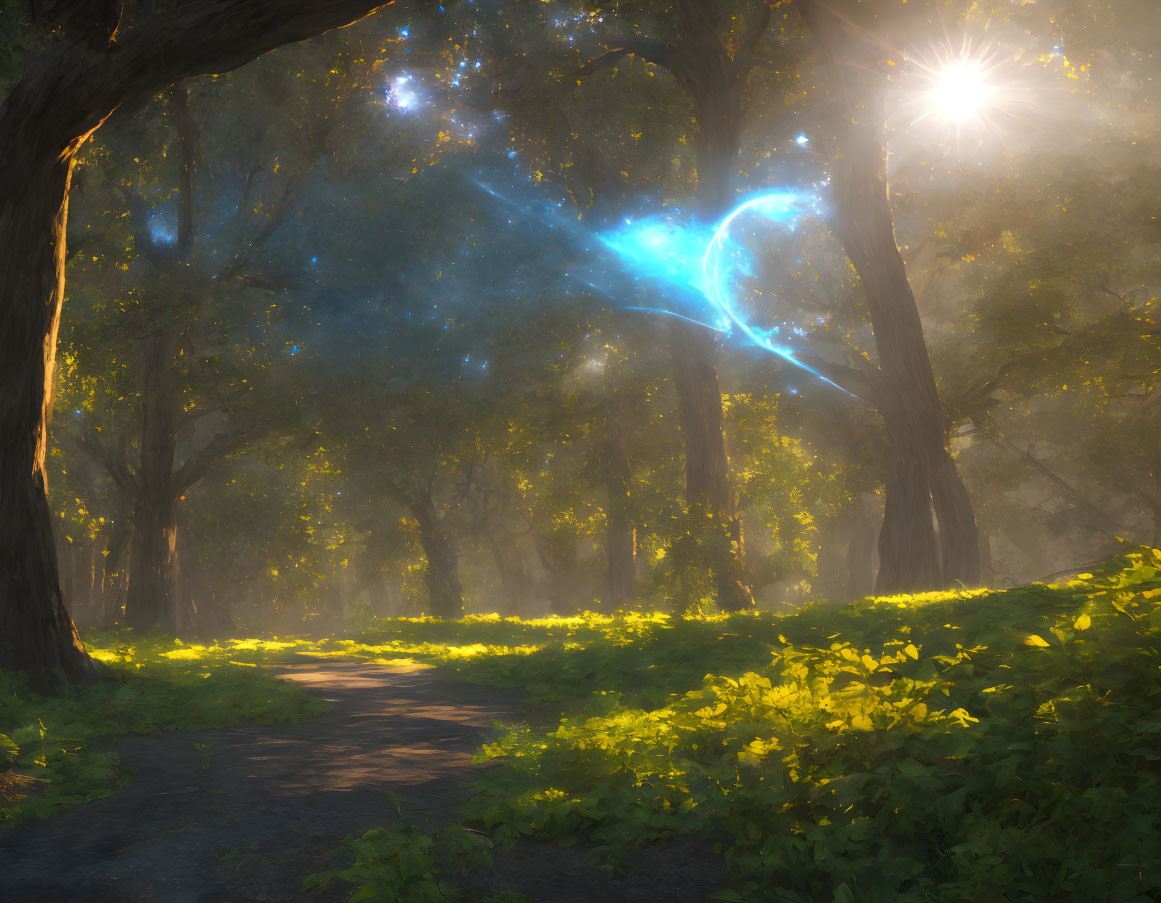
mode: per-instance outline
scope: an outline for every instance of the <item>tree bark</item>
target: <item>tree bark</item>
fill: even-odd
[[[458,561],[454,543],[440,522],[430,495],[411,501],[410,507],[417,520],[420,530],[420,539],[427,561],[425,580],[428,590],[433,615],[440,618],[452,619],[462,617],[464,608],[462,588],[458,572]]]
[[[0,270],[0,668],[29,672],[37,685],[51,685],[58,671],[70,680],[79,680],[95,672],[65,607],[58,571],[44,469],[48,413],[51,406],[50,381],[54,360],[64,273],[64,241],[71,162],[59,162],[60,149],[45,133],[49,127],[36,120],[41,111],[32,103],[20,104],[18,85],[0,115],[0,247],[4,247],[5,263]],[[26,116],[12,117],[13,107],[26,106]]]
[[[551,614],[569,616],[579,613],[582,608],[578,567],[579,537],[565,526],[546,534],[536,534],[537,551],[542,565],[547,573],[549,606]]]
[[[724,415],[715,361],[717,348],[709,332],[675,321],[670,328],[670,349],[686,456],[686,500],[698,525],[708,524],[725,532],[725,537],[703,537],[703,546],[709,557],[718,603],[724,610],[739,610],[754,607],[752,583],[745,560],[741,517],[735,510],[724,438]],[[733,178],[741,145],[742,121],[742,93],[753,53],[768,24],[768,4],[759,3],[744,46],[733,59],[721,38],[718,3],[701,0],[682,0],[676,5],[680,39],[666,63],[693,101],[697,120],[697,206],[700,217],[714,222],[727,212],[734,202]],[[709,515],[708,521],[698,516],[701,512]]]
[[[880,562],[877,591],[883,593],[924,590],[959,582],[974,586],[979,581],[979,548],[971,503],[948,451],[944,420],[916,303],[895,236],[886,175],[886,157],[882,140],[881,85],[874,85],[860,97],[846,78],[840,18],[817,0],[794,0],[808,29],[818,42],[843,103],[842,155],[834,161],[831,172],[835,212],[832,225],[862,283],[867,299],[881,373],[878,402],[889,435],[884,521],[879,540]]]
[[[845,593],[847,600],[857,600],[873,594],[875,587],[875,577],[873,563],[875,536],[875,522],[872,508],[874,495],[864,494],[857,502],[848,522],[848,546],[846,558],[846,582]]]
[[[56,673],[78,680],[95,672],[67,611],[61,591],[45,484],[44,458],[57,332],[63,295],[68,193],[75,156],[91,135],[121,103],[151,95],[173,83],[204,73],[227,71],[285,43],[304,40],[368,14],[392,0],[192,0],[142,22],[112,43],[60,40],[32,63],[0,107],[0,243],[7,261],[0,271],[0,669],[27,671],[38,684],[51,684]]]
[[[606,517],[606,545],[607,563],[605,580],[604,605],[609,611],[621,608],[633,598],[636,575],[636,532],[631,510],[630,495],[631,470],[625,448],[623,432],[620,422],[621,406],[615,395],[606,404],[603,416],[603,432],[601,453],[604,479],[607,494]]]
[[[525,568],[524,556],[517,539],[511,536],[498,535],[492,530],[486,528],[488,547],[492,554],[500,580],[501,589],[506,609],[520,615],[526,614],[532,586],[532,581]]]
[[[176,493],[174,482],[176,443],[177,396],[172,373],[178,346],[178,337],[170,331],[148,337],[144,343],[140,446],[140,458],[136,479],[131,548],[125,617],[127,625],[136,629],[148,629],[159,625],[172,632],[177,630],[178,582],[179,571],[177,548]]]

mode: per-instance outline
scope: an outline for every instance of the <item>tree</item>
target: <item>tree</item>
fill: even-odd
[[[225,457],[250,443],[280,414],[285,368],[273,367],[260,328],[274,316],[286,288],[262,256],[298,205],[313,169],[328,154],[327,139],[340,119],[353,82],[362,80],[344,52],[335,57],[324,48],[327,75],[313,80],[311,92],[292,106],[286,99],[297,71],[268,71],[279,61],[257,68],[254,88],[235,77],[228,92],[215,83],[216,116],[195,116],[184,84],[169,91],[170,138],[156,153],[178,160],[176,230],[165,231],[171,213],[138,195],[129,203],[140,221],[150,220],[160,239],[140,225],[133,234],[130,261],[109,269],[135,271],[124,291],[140,297],[128,312],[116,308],[96,317],[108,338],[103,344],[90,332],[88,345],[110,344],[143,363],[132,371],[140,376],[140,410],[133,465],[104,440],[98,426],[85,421],[80,446],[104,464],[130,501],[133,512],[125,623],[139,629],[160,625],[179,632],[200,631],[202,623],[195,600],[181,596],[177,514],[180,500]],[[249,135],[246,126],[279,98],[289,129],[267,128],[262,136]],[[138,135],[130,134],[131,150],[121,155],[120,166],[128,168],[147,154]],[[119,262],[122,253],[97,261],[97,267]],[[240,158],[235,153],[239,132],[247,150]],[[236,211],[218,225],[218,210]]]
[[[722,34],[727,17],[725,3],[681,0],[674,5],[676,42],[671,43],[640,37],[625,38],[610,44],[610,49],[581,69],[585,75],[632,54],[649,63],[667,67],[689,97],[694,109],[697,184],[695,201],[700,217],[712,223],[726,214],[737,196],[733,178],[741,151],[747,83],[770,20],[770,2],[762,0],[746,5],[731,48]],[[745,559],[741,518],[736,509],[724,439],[722,399],[715,363],[713,334],[677,320],[670,324],[671,359],[679,404],[686,459],[686,499],[691,511],[691,523],[705,528],[706,560],[714,576],[718,601],[723,608],[735,610],[753,606],[753,593]]]
[[[916,304],[895,236],[886,176],[886,155],[883,142],[885,79],[864,74],[886,71],[884,52],[875,44],[869,62],[858,60],[858,76],[850,76],[854,60],[867,55],[866,41],[846,32],[840,14],[817,0],[795,0],[795,5],[820,50],[836,98],[839,152],[831,163],[835,214],[831,223],[865,289],[879,360],[873,397],[887,427],[888,453],[884,519],[879,540],[880,568],[876,589],[880,592],[902,592],[948,585],[958,581],[972,586],[980,580],[978,538],[971,502],[948,450],[944,418]]]
[[[62,32],[39,58],[31,61],[0,107],[0,244],[18,265],[0,271],[0,610],[0,667],[26,671],[45,683],[57,669],[70,679],[85,678],[94,668],[81,645],[62,596],[46,492],[44,464],[56,340],[63,296],[69,187],[77,152],[118,107],[145,99],[168,86],[200,74],[230,70],[281,44],[304,40],[390,5],[376,0],[207,0],[129,19],[115,42],[108,23],[119,21],[120,3],[93,4],[79,1],[55,4]]]

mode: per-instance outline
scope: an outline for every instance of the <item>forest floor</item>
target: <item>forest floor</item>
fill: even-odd
[[[270,666],[276,673],[333,704],[330,712],[301,722],[117,737],[106,744],[136,776],[129,785],[102,799],[0,833],[0,903],[155,901],[162,903],[242,903],[246,901],[346,901],[353,885],[335,880],[324,889],[301,890],[305,876],[331,868],[345,836],[373,828],[412,825],[430,833],[461,822],[459,808],[470,794],[464,782],[473,774],[472,753],[490,734],[494,721],[518,721],[519,694],[449,679],[434,668],[377,665],[327,658]],[[475,900],[511,891],[545,903],[591,901],[699,900],[729,882],[720,863],[697,859],[674,847],[654,849],[635,862],[633,872],[619,876],[586,865],[582,849],[524,842],[496,853],[494,866],[468,889]]]
[[[0,775],[36,790],[1,791],[0,903],[55,901],[462,903],[693,903],[971,903],[977,901],[1157,903],[1161,896],[1161,550],[1137,549],[1062,584],[874,598],[842,606],[816,604],[791,615],[635,612],[524,620],[491,616],[381,619],[343,637],[234,638],[202,644],[128,631],[86,634],[88,649],[109,667],[110,681],[48,697],[0,674]]]

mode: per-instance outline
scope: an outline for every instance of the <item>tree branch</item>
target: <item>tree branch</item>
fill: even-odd
[[[667,67],[675,52],[677,46],[652,39],[642,38],[632,38],[606,45],[609,49],[579,68],[578,77],[585,77],[597,71],[615,65],[619,59],[627,55],[635,55],[646,62]]]
[[[131,498],[136,495],[137,482],[125,459],[104,444],[96,430],[90,427],[84,430],[77,441],[78,446],[93,459],[103,465],[119,489]]]
[[[748,76],[754,64],[756,54],[768,29],[771,17],[771,0],[756,0],[755,6],[748,15],[742,38],[733,60],[733,77],[737,80],[743,80]]]
[[[822,377],[857,399],[878,408],[879,404],[878,370],[866,370],[830,362],[815,355],[797,355],[801,363],[818,373]]]
[[[1099,529],[1118,538],[1119,534],[1132,533],[1132,528],[1116,521],[1106,515],[1100,506],[1091,500],[1066,480],[1045,465],[1029,451],[1022,449],[1007,439],[996,435],[980,427],[980,433],[995,444],[1016,454],[1035,470],[1050,481],[1068,498],[1087,513],[1097,523],[1102,525]],[[1111,533],[1109,528],[1120,533]]]
[[[69,159],[118,107],[137,103],[178,82],[201,75],[226,72],[280,46],[309,39],[335,28],[344,26],[393,4],[395,0],[183,0],[117,34],[117,43],[98,47],[63,43],[27,66],[24,76],[0,105],[0,135],[24,122],[37,121],[45,138],[57,144],[53,158]],[[7,159],[15,172],[35,171],[45,143],[4,141],[5,149],[15,144],[30,160],[19,154]]]
[[[248,442],[252,436],[253,430],[239,430],[218,435],[205,446],[190,456],[174,474],[174,488],[180,493],[184,492],[202,479],[213,465]]]

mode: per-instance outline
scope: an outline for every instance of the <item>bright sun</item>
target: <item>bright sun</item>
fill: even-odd
[[[949,44],[934,45],[925,53],[907,54],[909,64],[900,83],[900,110],[911,119],[911,128],[926,122],[942,143],[958,147],[963,140],[982,142],[999,134],[1005,119],[1014,115],[1016,85],[1011,82],[1003,56],[990,46],[974,46],[966,38],[958,48]]]
[[[932,83],[926,99],[930,115],[950,125],[960,126],[979,119],[993,104],[997,89],[989,82],[987,67],[982,60],[965,57],[948,61],[932,73]]]

